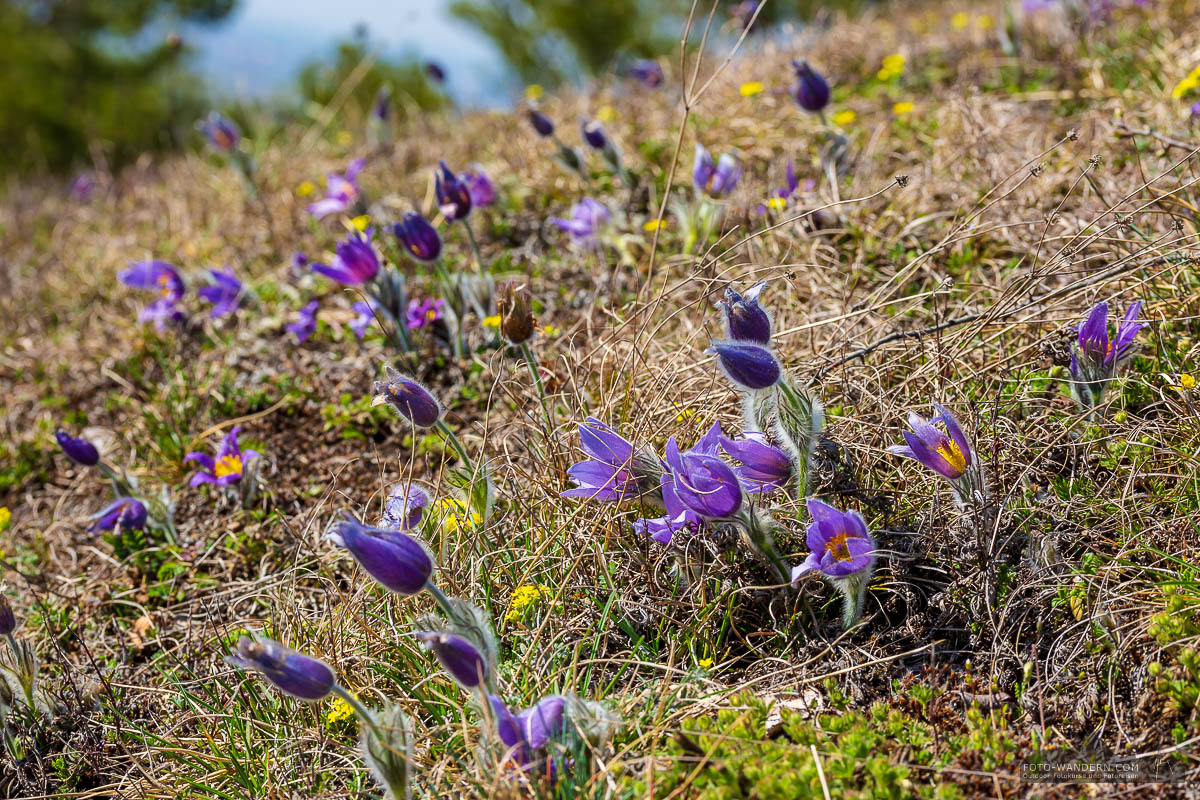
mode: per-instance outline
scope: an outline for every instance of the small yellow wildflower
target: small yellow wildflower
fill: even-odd
[[[994,19],[990,16],[985,14],[977,17],[975,21],[975,27],[981,31],[986,31],[992,29],[994,26]]]
[[[355,715],[354,709],[345,699],[340,697],[335,697],[331,706],[325,715],[326,726],[332,728],[340,727],[341,724]]]
[[[1176,392],[1182,395],[1192,392],[1195,388],[1197,384],[1197,379],[1192,373],[1180,373],[1172,387]],[[3,530],[3,525],[0,523],[0,530]],[[1,516],[4,509],[0,509]]]
[[[1191,91],[1200,86],[1200,66],[1197,66],[1183,79],[1175,86],[1172,92],[1172,98],[1178,100],[1182,98]]]
[[[706,669],[712,666],[713,662],[713,658],[704,658],[698,660],[697,663],[699,667]]]
[[[746,97],[750,97],[761,93],[765,87],[763,83],[759,81],[751,81],[742,84],[739,89],[741,96]]]
[[[882,66],[877,73],[877,78],[882,81],[886,81],[899,76],[903,73],[906,63],[906,58],[903,54],[897,53],[885,57],[882,62]]]
[[[954,29],[961,30],[967,27],[970,21],[969,15],[961,11],[954,14],[951,18],[951,24]]]
[[[301,197],[307,197],[311,195],[315,192],[316,188],[313,182],[308,180],[306,180],[297,185],[296,194]]]
[[[353,136],[348,130],[342,130],[337,133],[336,140],[339,146],[346,147],[350,145],[353,141]]]
[[[663,227],[666,227],[667,223],[665,219],[661,220],[656,218],[646,221],[643,225],[643,230],[647,232],[653,232],[658,230]]]
[[[482,320],[482,323],[485,328],[492,329],[499,329],[501,322],[501,316],[499,314],[486,317]]]
[[[447,533],[453,533],[464,529],[471,530],[482,524],[483,520],[479,513],[469,509],[465,500],[457,497],[447,497],[436,501],[430,509],[435,517],[441,516],[441,529]]]
[[[610,123],[616,120],[618,115],[615,109],[611,105],[607,105],[600,108],[596,113],[596,119],[602,122]]]
[[[0,507],[0,533],[5,532],[11,523],[11,511],[6,507]]]
[[[843,109],[833,114],[832,118],[835,125],[842,126],[846,126],[855,122],[857,118],[856,112],[849,109]]]
[[[782,211],[786,206],[787,201],[786,198],[780,197],[771,197],[766,202],[766,206],[772,210],[777,211]]]
[[[355,229],[362,233],[369,225],[371,220],[369,215],[361,215],[351,219],[351,221]]]
[[[544,88],[542,85],[534,83],[525,87],[525,96],[528,101],[535,101],[541,98],[544,94]]]
[[[546,324],[541,327],[542,333],[549,338],[557,337],[562,332],[560,328],[551,324]]]
[[[679,412],[676,417],[676,422],[683,422],[695,416],[697,412],[694,408],[687,407]]]
[[[549,586],[529,584],[520,586],[513,591],[510,601],[510,608],[505,617],[508,622],[518,622],[530,608],[544,595],[553,594]]]
[[[892,109],[893,113],[899,116],[905,115],[911,113],[915,110],[915,104],[910,101],[902,101],[894,104]]]

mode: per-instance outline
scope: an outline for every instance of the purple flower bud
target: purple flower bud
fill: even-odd
[[[93,532],[101,531],[140,530],[145,527],[148,517],[148,513],[144,504],[139,499],[126,497],[117,499],[92,517],[95,521],[89,530]]]
[[[302,700],[310,702],[321,700],[332,691],[336,683],[336,677],[331,668],[321,660],[293,651],[267,638],[257,636],[253,638],[243,636],[238,642],[236,652],[225,657],[226,663],[239,668],[258,672],[280,691]]]
[[[0,636],[6,636],[11,635],[16,628],[17,622],[13,611],[6,597],[0,594]]]
[[[874,562],[875,543],[862,516],[856,511],[842,512],[815,498],[808,498],[807,508],[814,521],[808,529],[806,542],[811,552],[807,559],[792,571],[793,582],[809,571],[816,570],[831,578],[841,578],[870,569]]]
[[[298,320],[285,326],[286,330],[294,334],[298,344],[303,344],[315,332],[317,325],[317,314],[319,306],[319,301],[314,299],[301,308],[298,313]]]
[[[804,60],[793,60],[792,64],[796,71],[796,80],[791,88],[791,92],[796,103],[805,110],[814,113],[821,112],[830,102],[830,89],[827,81]]]
[[[63,452],[73,461],[84,466],[94,466],[101,460],[98,450],[94,444],[88,440],[71,436],[61,428],[56,431],[55,435],[58,443]]]
[[[458,684],[465,689],[471,689],[480,685],[486,680],[489,670],[486,660],[477,648],[464,637],[443,631],[439,632],[419,631],[414,634],[427,650],[431,650],[445,669]]]
[[[731,468],[717,457],[694,452],[681,453],[675,440],[672,436],[666,445],[666,463],[670,467],[675,493],[684,506],[702,517],[709,519],[726,519],[735,515],[741,508],[743,501],[743,493],[737,477]]]
[[[767,285],[767,281],[762,281],[749,289],[743,297],[730,286],[726,291],[726,300],[718,302],[726,323],[729,339],[738,342],[749,342],[766,346],[770,343],[771,331],[771,320],[769,314],[758,304],[758,298]]]
[[[349,551],[362,568],[383,586],[391,591],[407,595],[416,594],[424,588],[433,572],[433,561],[423,545],[416,539],[402,532],[363,526],[349,514],[345,512],[344,519],[338,522],[329,538],[337,545]]]
[[[695,191],[717,198],[728,194],[735,188],[741,177],[741,167],[734,155],[727,153],[721,156],[717,162],[701,144],[697,143],[693,168],[693,180]]]
[[[461,178],[467,185],[473,207],[482,207],[490,205],[496,201],[496,190],[495,186],[483,168],[477,165],[472,169],[462,174]]]
[[[69,188],[69,193],[72,199],[82,203],[87,202],[91,200],[95,189],[96,183],[95,179],[92,173],[87,170],[78,174],[72,181]]]
[[[381,85],[376,94],[376,97],[372,107],[371,116],[380,123],[386,123],[390,115],[391,97],[391,88],[387,85]]]
[[[393,232],[406,252],[414,258],[423,262],[431,262],[437,260],[442,251],[442,241],[435,227],[422,215],[416,212],[406,212],[400,221],[393,226]]]
[[[430,61],[425,64],[425,72],[436,84],[441,85],[445,83],[447,75],[444,68],[436,62]]]
[[[435,174],[435,194],[442,214],[449,220],[453,221],[465,219],[470,213],[472,206],[472,201],[469,189],[463,181],[451,171],[444,161],[440,161],[441,174]]]
[[[769,388],[778,381],[782,373],[780,365],[772,354],[765,348],[755,344],[734,342],[716,342],[706,351],[717,356],[721,367],[729,379],[742,388],[753,391]]]
[[[608,139],[602,126],[598,121],[585,119],[580,122],[582,137],[587,144],[594,149],[602,151],[608,146]]]
[[[655,61],[647,59],[638,59],[631,64],[629,71],[630,76],[638,80],[649,88],[656,88],[662,84],[664,79],[664,74],[660,65]]]
[[[235,124],[230,120],[214,110],[209,115],[207,119],[197,124],[198,126],[212,148],[224,153],[229,153],[236,147],[240,138],[240,132]]]
[[[544,137],[549,137],[554,134],[555,128],[553,121],[546,115],[532,108],[527,110],[527,115],[531,125],[539,136]]]
[[[298,270],[302,269],[308,265],[309,261],[308,255],[302,251],[298,251],[293,256],[292,263],[293,269]]]
[[[388,367],[387,372],[387,381],[375,381],[375,399],[373,405],[377,405],[385,402],[389,404],[416,428],[429,428],[436,424],[441,414],[441,408],[436,398],[424,386]]]
[[[352,234],[344,241],[339,243],[336,248],[336,255],[332,265],[312,263],[312,269],[316,272],[345,285],[361,285],[374,279],[380,270],[380,262],[369,240],[373,231],[368,229],[362,234]]]
[[[213,281],[213,285],[203,287],[197,290],[198,294],[213,305],[210,316],[216,318],[234,311],[238,308],[243,285],[241,281],[235,276],[231,267],[227,266],[223,271],[211,269],[208,272]]]
[[[380,525],[381,528],[396,530],[411,530],[416,528],[420,523],[425,511],[432,502],[432,493],[423,485],[416,483],[401,483],[394,486],[385,501],[384,512]]]
[[[607,207],[590,197],[585,197],[572,207],[569,218],[551,217],[550,222],[569,234],[574,245],[584,248],[590,248],[599,245],[598,235],[611,218],[611,214]]]

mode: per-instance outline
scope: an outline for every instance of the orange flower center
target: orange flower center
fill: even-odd
[[[842,562],[851,560],[852,556],[849,549],[846,533],[841,533],[831,539],[826,545],[827,551],[832,554],[837,561]]]

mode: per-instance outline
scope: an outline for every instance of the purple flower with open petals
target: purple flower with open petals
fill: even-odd
[[[374,279],[380,270],[380,261],[370,241],[373,231],[369,227],[363,234],[353,233],[336,246],[336,254],[332,265],[315,263],[310,266],[314,271],[340,283],[355,286],[364,284]]]
[[[307,207],[308,213],[317,219],[321,219],[328,215],[348,212],[358,202],[360,195],[357,179],[365,164],[364,158],[357,158],[349,164],[344,174],[330,173],[327,176],[326,196]]]
[[[222,270],[209,269],[209,274],[213,281],[213,285],[202,287],[197,290],[198,294],[213,305],[210,316],[216,318],[234,311],[238,308],[243,285],[241,281],[235,276],[231,267],[227,266]]]
[[[238,643],[235,653],[225,657],[226,663],[239,668],[258,672],[278,690],[304,701],[313,702],[323,699],[331,692],[336,684],[336,677],[331,668],[321,660],[294,651],[264,637],[241,637]]]
[[[961,478],[972,465],[973,457],[970,445],[953,414],[935,402],[932,406],[938,414],[929,421],[914,412],[909,413],[908,420],[911,431],[902,432],[907,445],[895,445],[888,448],[891,453],[916,460],[929,469],[951,481]],[[946,428],[945,433],[933,423],[940,420]]]
[[[349,551],[362,568],[384,587],[396,593],[412,595],[422,591],[433,572],[434,562],[421,541],[401,531],[363,526],[349,514],[345,513],[343,519],[336,524],[329,537],[336,545]]]
[[[489,206],[495,202],[497,195],[495,185],[481,166],[475,165],[472,169],[465,172],[459,177],[466,183],[472,206],[477,207]]]
[[[455,221],[467,218],[472,208],[472,198],[470,190],[466,182],[449,169],[445,162],[441,160],[440,165],[441,173],[435,172],[435,193],[440,210],[447,220]]]
[[[782,374],[782,369],[772,353],[764,347],[753,343],[732,341],[728,342],[714,342],[706,352],[716,355],[721,368],[729,379],[742,389],[749,391],[756,391],[769,388],[777,382]]]
[[[240,131],[233,121],[214,110],[209,115],[207,119],[200,122],[197,126],[212,148],[223,153],[229,153],[236,147],[240,139]]]
[[[636,519],[632,524],[636,533],[652,539],[660,544],[669,545],[676,533],[685,532],[695,534],[705,527],[705,518],[683,502],[677,490],[676,477],[667,464],[661,462],[661,482],[659,493],[664,513],[661,517]],[[719,422],[715,422],[685,455],[693,454],[714,457],[718,455],[723,434]]]
[[[611,217],[611,213],[603,204],[589,197],[585,197],[570,208],[569,218],[551,217],[550,222],[569,234],[573,244],[585,248],[598,246],[600,233]]]
[[[693,181],[696,191],[715,199],[729,194],[738,185],[742,172],[741,167],[736,157],[729,153],[724,154],[715,162],[712,156],[700,143],[696,143],[693,171]]]
[[[396,484],[391,490],[384,503],[384,512],[379,527],[394,530],[413,530],[420,524],[425,512],[433,501],[432,491],[417,482]]]
[[[1072,349],[1070,367],[1072,395],[1082,409],[1092,409],[1101,404],[1108,385],[1115,378],[1119,368],[1132,357],[1136,336],[1146,323],[1137,321],[1143,302],[1137,301],[1130,305],[1118,326],[1115,338],[1110,340],[1108,329],[1108,303],[1099,302],[1079,326],[1077,340]]]
[[[185,283],[178,270],[171,264],[158,260],[132,262],[129,267],[118,274],[118,280],[124,284],[133,288],[159,292],[159,297],[139,312],[139,321],[146,322],[153,321],[157,329],[162,330],[167,322],[183,320],[184,314],[177,306],[185,291]]]
[[[357,301],[352,305],[352,309],[356,314],[355,319],[349,322],[348,326],[359,341],[364,339],[366,331],[375,320],[374,306],[372,302],[368,301]]]
[[[201,469],[191,478],[190,485],[194,487],[205,483],[226,486],[242,481],[248,463],[260,455],[255,451],[248,449],[244,451],[238,446],[237,438],[242,426],[235,426],[222,440],[217,450],[215,458],[201,452],[190,452],[184,459],[185,463],[193,461],[197,462]]]
[[[445,302],[442,298],[429,298],[419,301],[414,298],[409,303],[406,314],[406,324],[409,329],[418,329],[432,324],[443,317]]]
[[[294,334],[298,344],[302,344],[308,340],[315,331],[317,326],[317,315],[320,301],[314,299],[301,308],[298,313],[298,320],[285,326],[286,330]]]
[[[792,570],[793,583],[806,573],[815,570],[830,578],[844,578],[853,574],[869,571],[874,563],[875,543],[861,514],[856,511],[842,512],[816,498],[808,498],[807,508],[813,521],[808,528],[806,542],[811,552],[804,562]]]
[[[633,444],[604,423],[592,416],[579,426],[581,446],[591,459],[573,465],[566,471],[577,487],[560,492],[562,497],[575,497],[606,502],[612,502],[636,498],[651,491],[660,484],[661,468],[657,460],[637,451]]]
[[[747,432],[744,438],[738,440],[722,437],[721,448],[741,466],[734,469],[747,493],[767,493],[784,488],[793,477],[793,466],[790,456],[782,450],[768,443],[763,435],[757,432]]]
[[[630,64],[629,75],[636,79],[649,88],[656,88],[664,82],[664,74],[661,66],[655,61],[647,59],[639,59]]]
[[[703,518],[720,520],[732,518],[741,509],[744,499],[742,489],[737,476],[730,467],[717,457],[695,452],[681,453],[675,440],[672,436],[666,444],[665,460],[670,469],[675,493],[683,505]]]
[[[94,523],[90,528],[90,532],[105,531],[140,530],[144,528],[148,519],[148,512],[146,506],[139,500],[130,496],[117,499],[93,516]]]
[[[73,461],[84,466],[94,466],[100,462],[100,455],[96,446],[90,440],[72,436],[59,427],[55,434],[57,442],[64,453]]]
[[[771,333],[771,318],[767,311],[759,305],[758,298],[767,285],[765,280],[754,285],[742,295],[729,286],[726,290],[726,299],[717,303],[725,320],[729,339],[736,342],[747,342],[765,346],[770,343]]]

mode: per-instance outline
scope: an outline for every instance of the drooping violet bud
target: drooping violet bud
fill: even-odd
[[[780,365],[773,355],[765,348],[755,344],[736,342],[716,342],[706,351],[717,356],[720,365],[727,377],[741,388],[751,391],[766,389],[774,385],[779,379],[782,373]]]
[[[608,145],[608,138],[602,126],[598,121],[584,118],[580,123],[581,135],[585,142],[591,147],[596,150],[601,151],[605,150]]]
[[[56,431],[56,439],[63,452],[73,461],[84,466],[95,466],[100,460],[99,452],[96,446],[89,440],[72,436],[61,428]]]
[[[765,280],[751,287],[743,296],[730,287],[726,289],[726,299],[717,303],[725,320],[729,339],[736,342],[748,342],[765,346],[770,343],[771,333],[771,320],[768,312],[759,305],[758,298],[767,285]]]
[[[794,472],[791,458],[782,450],[768,443],[761,433],[747,432],[744,439],[736,440],[725,437],[721,437],[721,448],[741,465],[735,470],[747,493],[767,493],[786,487],[792,478]]]
[[[549,137],[554,134],[555,128],[553,121],[546,115],[534,109],[530,108],[527,112],[527,116],[531,125],[539,136],[544,137]]]
[[[8,636],[12,634],[18,625],[13,611],[6,597],[0,594],[0,636]]]
[[[427,650],[431,650],[445,669],[457,683],[465,689],[471,689],[483,684],[489,674],[489,666],[481,653],[472,643],[462,636],[444,631],[420,631],[414,634]]]
[[[424,588],[433,572],[433,560],[420,541],[403,532],[363,526],[347,512],[335,526],[329,537],[335,544],[348,550],[361,567],[379,583],[391,591],[407,595],[416,594]]]
[[[438,259],[442,250],[442,241],[435,227],[422,215],[416,212],[406,212],[400,221],[393,226],[393,232],[406,252],[414,258],[423,262],[430,262]]]
[[[387,380],[375,382],[375,397],[373,405],[388,403],[404,418],[417,428],[429,428],[436,424],[441,414],[440,404],[430,391],[416,381],[401,374],[390,367],[386,367]]]
[[[829,86],[824,77],[817,72],[805,60],[793,60],[792,64],[796,72],[796,79],[791,88],[792,95],[796,103],[805,110],[814,113],[820,113],[829,103],[831,94]]]
[[[257,636],[253,638],[243,636],[238,642],[235,653],[225,657],[226,663],[239,668],[257,672],[267,679],[276,689],[304,701],[313,702],[324,699],[333,689],[337,679],[331,668],[321,660],[301,654],[267,638]]]

